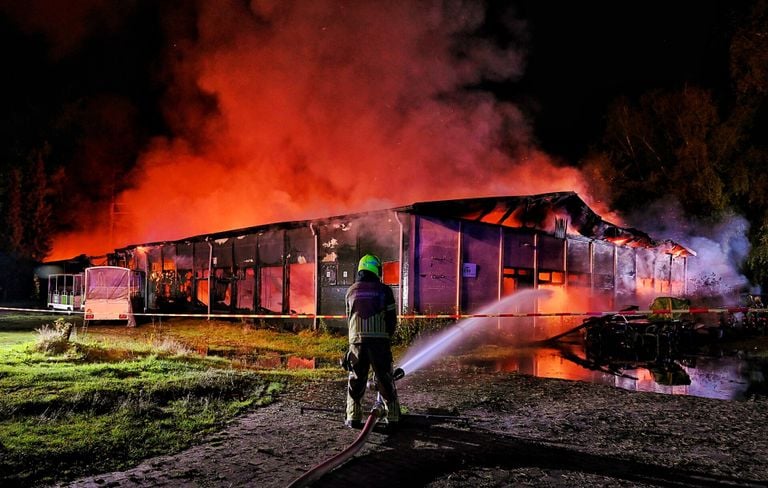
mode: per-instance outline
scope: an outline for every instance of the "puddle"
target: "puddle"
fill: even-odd
[[[731,400],[745,400],[757,395],[768,396],[768,354],[768,336],[742,336],[730,342],[718,337],[704,335],[675,323],[653,323],[629,317],[605,325],[598,336],[588,334],[592,322],[569,318],[541,319],[464,320],[445,330],[414,344],[406,353],[398,365],[408,373],[436,358],[453,358],[460,366],[475,368],[488,372],[517,372],[538,377],[582,381],[608,385],[630,390]]]
[[[768,373],[768,361],[764,358],[752,358],[741,355],[721,356],[692,355],[661,363],[639,363],[627,362],[602,364],[587,360],[583,347],[577,344],[567,344],[557,348],[542,347],[538,348],[503,347],[493,351],[493,359],[484,359],[471,353],[460,356],[459,360],[462,365],[478,368],[488,372],[516,372],[544,378],[555,378],[604,384],[630,390],[731,400],[744,400],[755,395],[768,396],[768,385],[765,380]],[[488,356],[487,348],[482,355]]]
[[[238,362],[242,367],[258,369],[317,369],[319,361],[314,358],[305,358],[297,356],[289,356],[281,354],[277,352],[261,350],[250,348],[208,348],[205,355],[212,356],[223,357]]]

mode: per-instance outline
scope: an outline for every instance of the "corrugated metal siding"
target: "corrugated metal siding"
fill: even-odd
[[[503,261],[505,267],[534,269],[534,236],[529,232],[523,231],[516,229],[508,229],[504,228],[504,254]]]
[[[414,309],[420,312],[447,312],[451,313],[456,311],[459,232],[460,223],[453,221],[444,221],[434,218],[418,216],[414,221],[415,225],[414,272]]]
[[[461,283],[461,307],[463,312],[470,313],[478,310],[498,298],[499,276],[499,244],[500,234],[497,227],[474,223],[463,223],[462,228],[462,251],[463,257]],[[474,265],[464,269],[467,264]]]
[[[617,265],[616,288],[616,295],[632,295],[636,292],[637,286],[636,254],[634,248],[617,247]]]
[[[537,243],[539,264],[538,267],[540,270],[559,271],[563,271],[564,257],[564,240],[559,238],[543,234],[539,234]]]

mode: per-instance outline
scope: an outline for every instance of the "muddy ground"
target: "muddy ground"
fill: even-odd
[[[428,426],[403,426],[393,433],[373,432],[364,448],[353,459],[321,478],[314,486],[376,487],[409,486],[446,487],[546,486],[557,487],[669,486],[768,486],[768,400],[761,398],[740,402],[636,392],[587,383],[542,379],[516,374],[486,373],[469,369],[458,372],[445,369],[412,373],[398,383],[402,401],[411,413],[458,414],[469,420]],[[359,432],[343,427],[341,413],[312,410],[302,411],[302,407],[341,408],[344,398],[344,377],[334,381],[320,381],[289,390],[277,402],[236,419],[224,429],[182,453],[150,459],[127,471],[101,474],[63,485],[71,487],[204,487],[237,486],[284,487],[311,467],[334,455],[354,441]]]

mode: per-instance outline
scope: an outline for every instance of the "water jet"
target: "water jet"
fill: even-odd
[[[471,317],[461,320],[450,327],[441,331],[421,344],[417,344],[407,351],[399,368],[403,375],[414,372],[430,363],[439,355],[448,351],[453,348],[470,333],[475,331],[495,318],[491,317]],[[510,310],[517,309],[526,304],[534,305],[539,298],[548,297],[552,292],[548,290],[536,289],[529,289],[520,291],[493,303],[478,311],[477,315],[490,315],[510,312]]]

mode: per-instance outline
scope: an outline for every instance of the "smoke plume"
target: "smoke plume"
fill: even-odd
[[[521,44],[526,38],[525,24],[511,16],[506,20],[507,33],[516,43],[482,36],[486,13],[480,2],[445,1],[409,2],[267,1],[200,2],[194,16],[194,33],[169,42],[166,79],[170,80],[165,112],[175,135],[156,139],[143,152],[132,175],[132,187],[117,198],[127,213],[111,220],[112,247],[181,237],[266,223],[385,208],[417,201],[572,190],[594,205],[578,170],[561,167],[536,148],[528,122],[518,108],[481,88],[485,82],[513,82],[523,74],[525,57]],[[63,236],[55,245],[78,242],[78,235]],[[169,33],[183,32],[176,22],[167,21]],[[93,229],[93,236],[106,234],[107,229]],[[104,240],[86,236],[93,243],[105,244]]]
[[[749,223],[741,216],[734,214],[724,217],[716,224],[700,222],[685,215],[678,201],[670,199],[657,202],[632,215],[627,215],[627,221],[655,235],[671,239],[695,251],[698,256],[688,259],[687,276],[687,289],[690,294],[703,298],[717,297],[732,302],[736,300],[736,295],[748,285],[748,280],[740,270],[751,248],[748,238]]]

